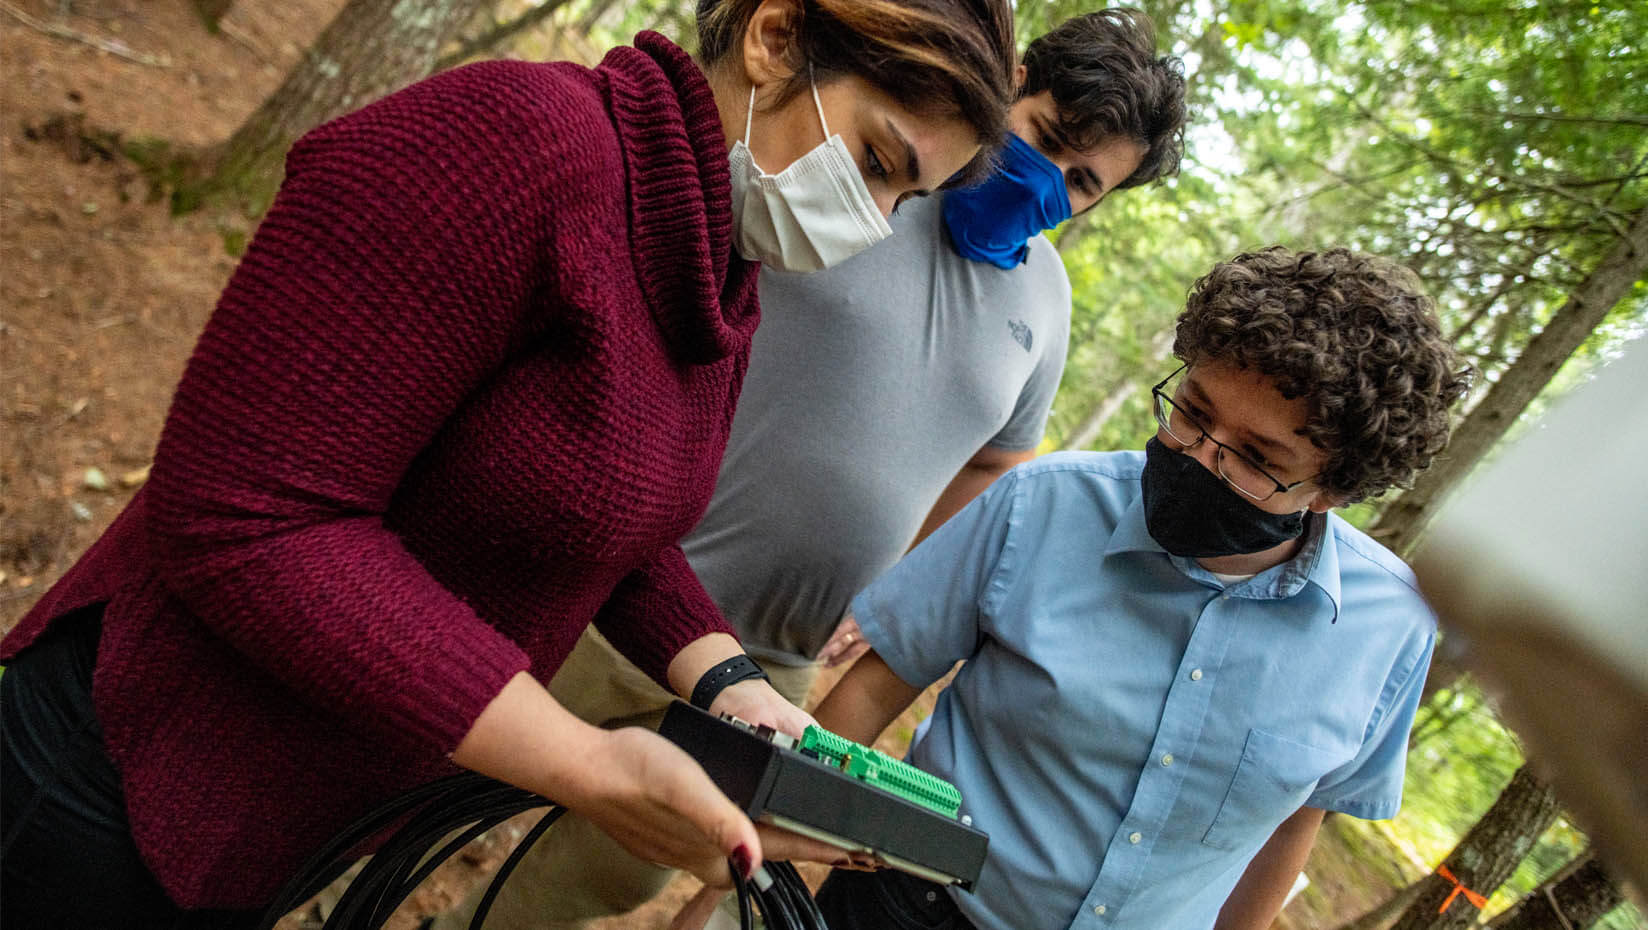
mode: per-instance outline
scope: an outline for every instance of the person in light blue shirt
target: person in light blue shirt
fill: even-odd
[[[822,726],[867,744],[926,687],[966,660],[917,738],[908,760],[958,786],[966,815],[992,838],[984,872],[970,893],[895,873],[834,872],[817,897],[832,930],[894,926],[998,930],[1187,930],[1268,927],[1308,855],[1324,811],[1388,819],[1399,806],[1407,736],[1434,644],[1435,622],[1401,560],[1329,511],[1409,481],[1446,444],[1450,412],[1472,375],[1440,333],[1433,304],[1403,268],[1344,250],[1298,253],[1275,247],[1223,262],[1198,282],[1178,323],[1174,352],[1185,364],[1153,389],[1159,431],[1142,452],[1056,454],[1013,469],[853,601],[852,611],[870,647],[816,713]]]

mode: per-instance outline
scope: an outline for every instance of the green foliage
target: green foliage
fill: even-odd
[[[1391,823],[1392,832],[1401,837],[1427,866],[1439,862],[1493,803],[1524,759],[1518,739],[1500,723],[1482,692],[1467,678],[1453,688],[1439,689],[1416,715],[1406,773],[1402,809]],[[1561,817],[1537,841],[1517,870],[1490,899],[1489,914],[1503,909],[1537,887],[1584,850],[1589,843],[1584,833]],[[1618,930],[1641,926],[1641,915],[1627,904],[1600,925]]]
[[[1467,0],[1415,4],[1380,1],[1341,10],[1332,20],[1311,17],[1310,4],[1253,3],[1259,19],[1305,10],[1289,22],[1310,24],[1309,30],[1269,31],[1280,47],[1269,67],[1255,69],[1260,106],[1243,115],[1244,150],[1275,184],[1280,198],[1273,208],[1308,228],[1332,229],[1338,241],[1399,259],[1435,291],[1452,331],[1490,378],[1510,363],[1648,200],[1648,62],[1642,44],[1648,9],[1637,4],[1608,9],[1530,3],[1507,6]],[[1615,321],[1648,319],[1640,293],[1617,309]]]
[[[588,27],[586,34],[591,43],[602,49],[630,42],[637,33],[643,30],[656,30],[687,50],[696,50],[695,3],[664,0],[640,0],[636,2],[615,3],[610,0],[577,0],[569,5],[569,21]]]
[[[1050,434],[1062,445],[1088,413],[1123,382],[1133,382],[1132,400],[1105,427],[1095,448],[1138,448],[1154,430],[1147,399],[1147,387],[1172,370],[1167,342],[1190,283],[1237,246],[1245,229],[1230,220],[1210,182],[1192,167],[1179,177],[1157,186],[1118,192],[1060,232],[1057,241],[1071,280],[1073,294],[1071,352],[1050,426]]]
[[[248,235],[245,229],[237,227],[225,226],[220,229],[220,233],[226,254],[237,259],[244,255],[248,244]]]

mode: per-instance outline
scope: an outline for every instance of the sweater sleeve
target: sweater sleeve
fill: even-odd
[[[702,636],[719,632],[737,637],[692,570],[680,546],[668,548],[647,565],[631,573],[619,584],[594,621],[598,629],[622,654],[672,694],[666,674],[669,663],[682,648]]]
[[[289,154],[285,182],[214,312],[186,369],[160,440],[149,489],[148,531],[161,580],[212,631],[305,698],[386,741],[415,750],[449,752],[508,679],[530,665],[525,654],[433,578],[382,519],[403,474],[465,397],[497,368],[521,333],[543,274],[545,161],[523,158],[507,82],[472,67],[423,82],[309,134]]]

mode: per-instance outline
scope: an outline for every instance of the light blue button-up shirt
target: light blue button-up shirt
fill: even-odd
[[[866,638],[900,678],[922,688],[967,660],[918,736],[909,760],[958,785],[966,814],[991,837],[989,859],[973,893],[951,892],[967,917],[984,930],[1208,928],[1252,857],[1284,819],[1306,804],[1371,819],[1392,817],[1399,805],[1407,737],[1434,642],[1435,623],[1403,562],[1334,515],[1311,519],[1305,544],[1294,559],[1227,587],[1192,560],[1169,555],[1147,534],[1141,503],[1142,452],[1049,455],[1008,473],[858,597],[852,607]]]

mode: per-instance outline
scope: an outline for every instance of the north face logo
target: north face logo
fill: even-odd
[[[1025,351],[1029,352],[1032,347],[1033,335],[1029,325],[1019,320],[1013,320],[1008,322],[1013,337]]]

